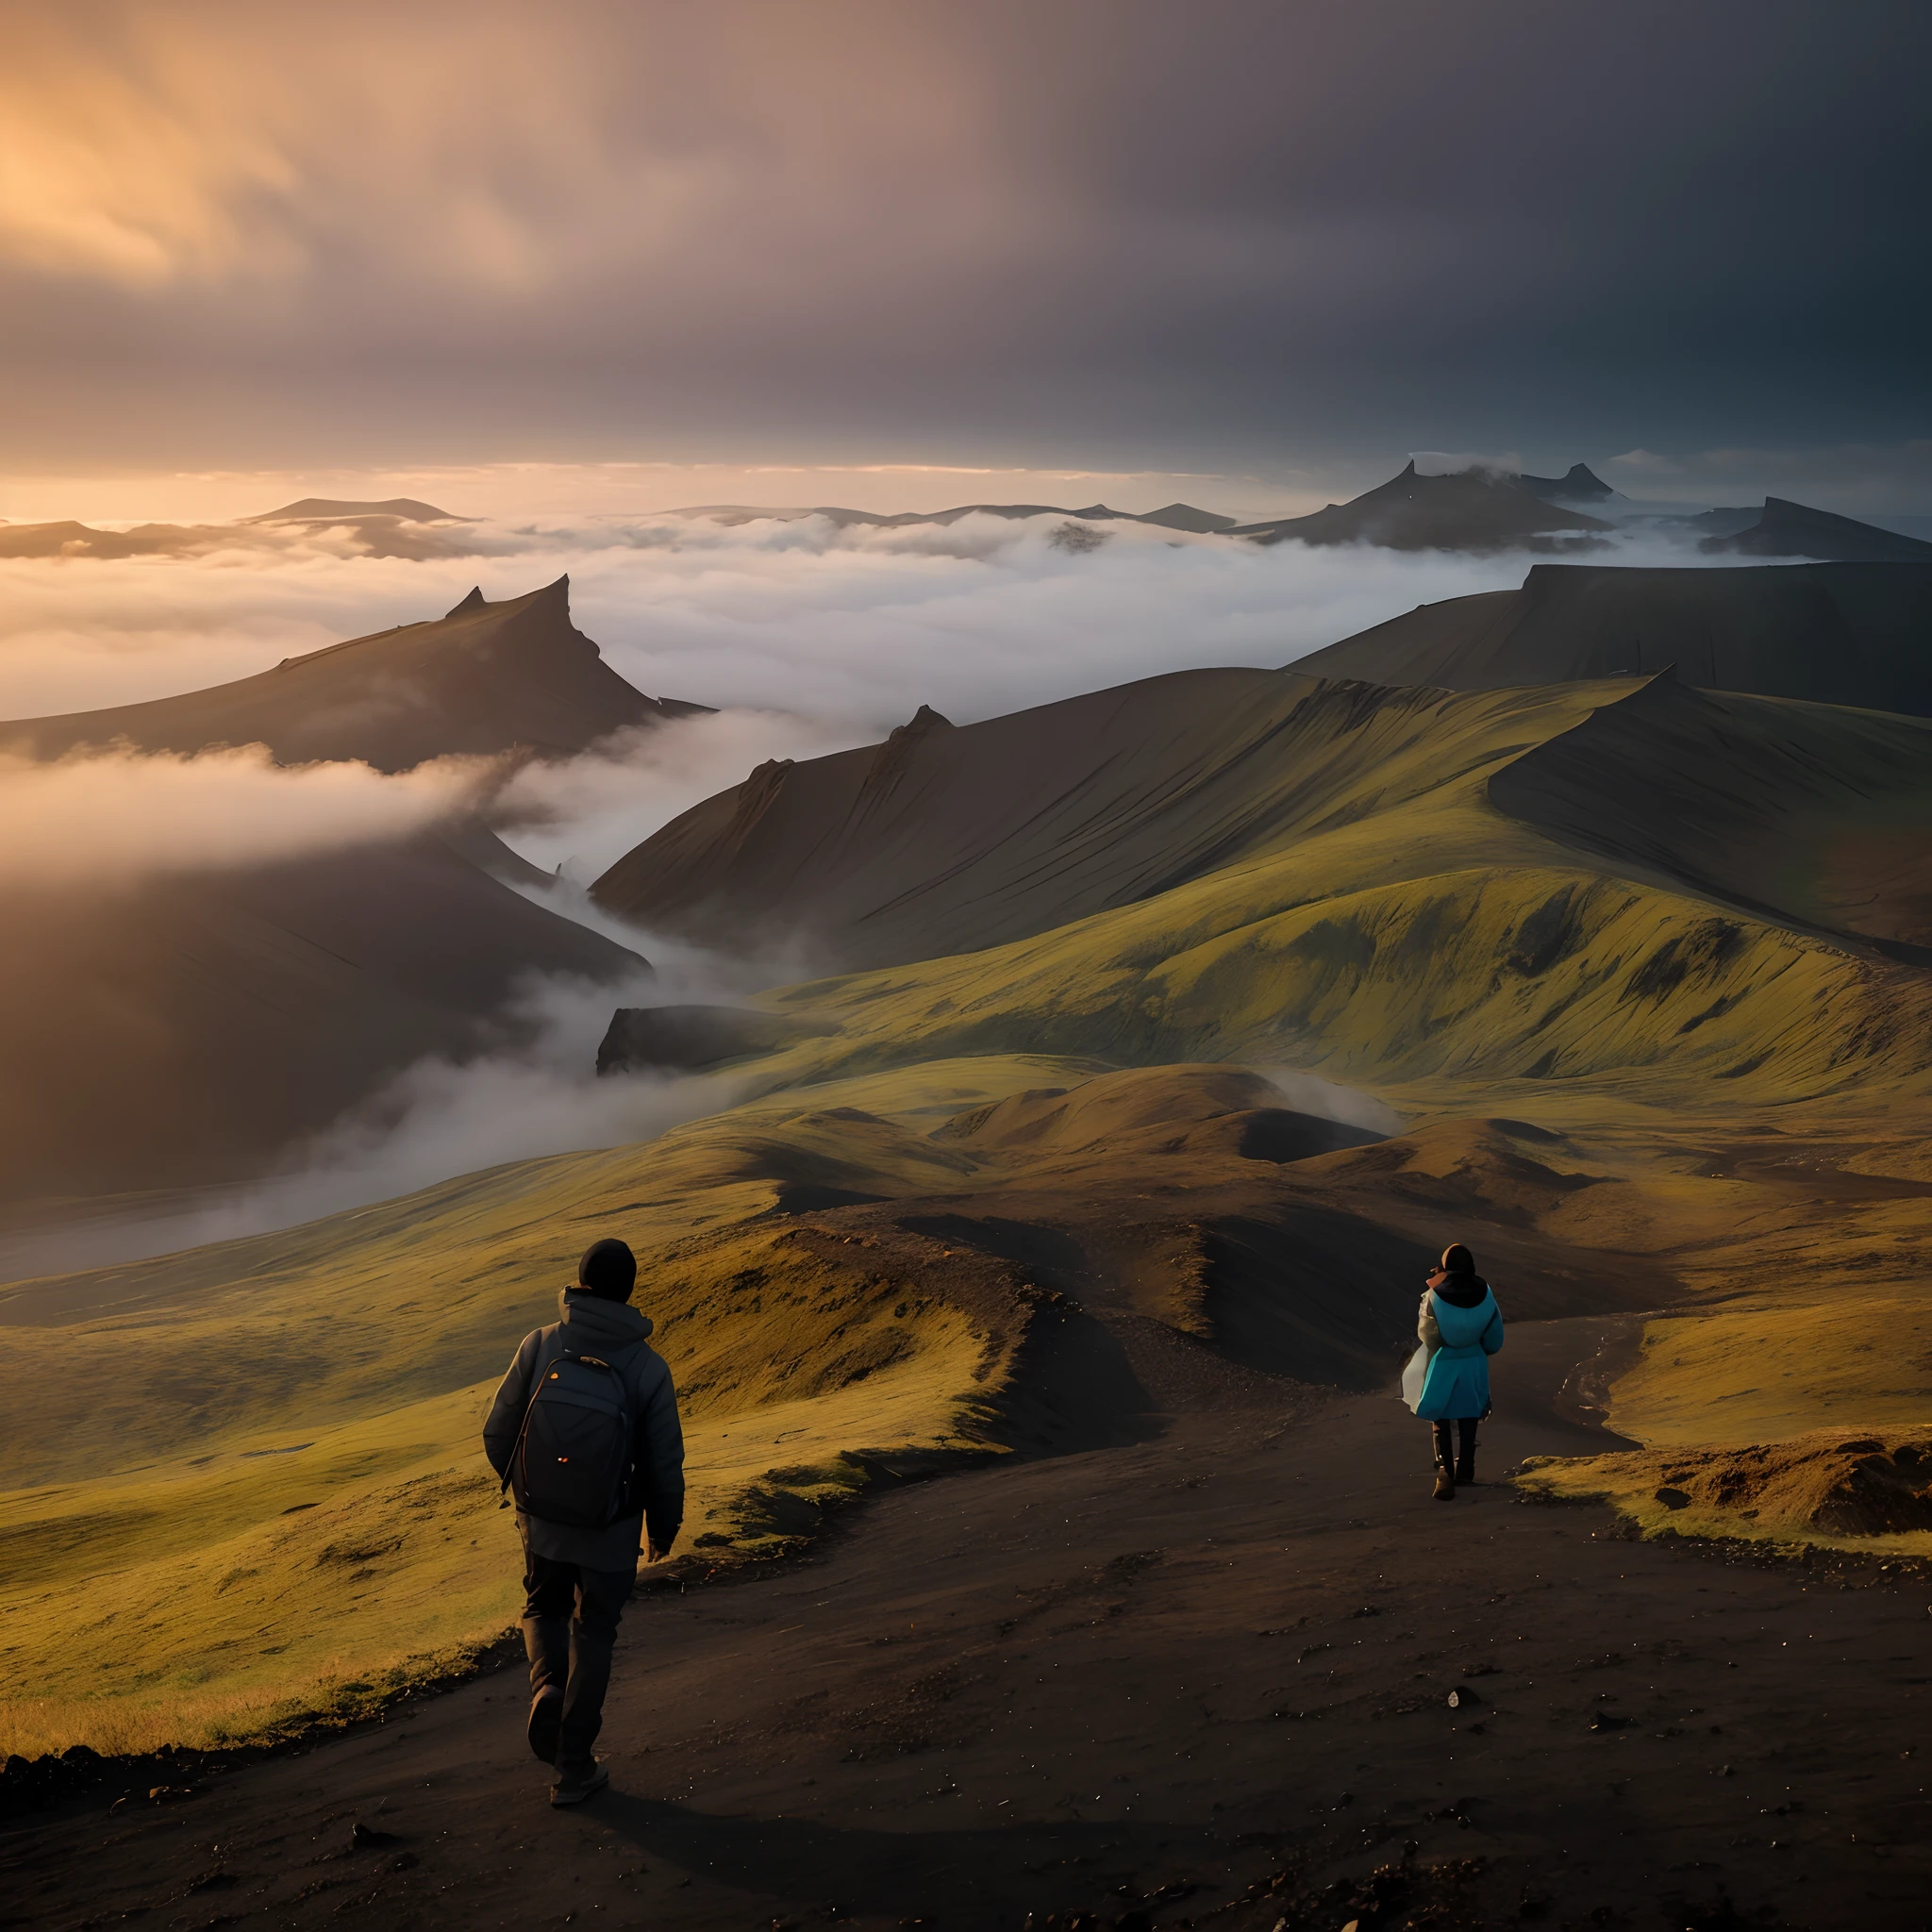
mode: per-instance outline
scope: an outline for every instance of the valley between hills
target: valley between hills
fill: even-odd
[[[966,725],[924,709],[878,745],[758,770],[652,834],[591,889],[635,953],[523,895],[488,803],[410,844],[141,888],[138,906],[62,913],[8,995],[115,1024],[114,1102],[63,1089],[51,1045],[12,1056],[3,1103],[39,1153],[21,1197],[158,1190],[263,1170],[425,1044],[474,1051],[531,964],[635,991],[654,942],[788,952],[815,975],[673,1023],[627,1003],[606,1041],[609,1077],[693,1082],[693,1118],[650,1141],[509,1163],[284,1230],[0,1288],[0,1541],[25,1582],[0,1612],[15,1881],[94,1911],[242,1906],[303,1925],[347,1907],[393,1924],[531,1923],[555,1871],[493,1816],[526,1800],[512,1678],[486,1670],[518,1607],[514,1532],[475,1441],[495,1377],[595,1234],[623,1232],[684,1407],[693,1499],[684,1541],[630,1612],[610,1724],[623,1755],[594,1901],[669,1924],[1018,1924],[1024,1909],[1231,1928],[1627,1915],[1670,1898],[1680,1924],[1913,1924],[1932,1877],[1917,1740],[1931,1541],[1932,731],[1926,564],[1890,559],[1656,570],[1538,561],[1523,589],[1419,610],[1288,667],[1180,672]],[[16,758],[260,741],[281,761],[565,758],[616,729],[672,730],[697,707],[642,697],[599,662],[558,587],[359,641],[246,683],[105,716],[0,726]],[[1470,1243],[1511,1323],[1478,1485],[1446,1510],[1429,1501],[1424,1431],[1392,1399],[1425,1271],[1448,1240]],[[1544,498],[1485,481],[1481,525],[1519,537]],[[338,1870],[354,1813],[404,1849]],[[108,1801],[129,1793],[92,1874],[77,1869]],[[1632,1871],[1620,1843],[1642,1818],[1656,1867]],[[1793,1674],[1793,1642],[1860,1667]]]

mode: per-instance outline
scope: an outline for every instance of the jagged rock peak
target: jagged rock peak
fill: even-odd
[[[445,614],[446,619],[452,619],[468,612],[484,608],[487,602],[478,585]]]
[[[1513,480],[1516,486],[1546,501],[1576,502],[1601,502],[1609,500],[1616,492],[1583,463],[1578,461],[1561,477],[1548,477],[1525,474],[1517,475]]]

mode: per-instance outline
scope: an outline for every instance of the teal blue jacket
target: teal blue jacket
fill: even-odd
[[[1492,1290],[1486,1287],[1482,1299],[1472,1308],[1459,1307],[1431,1291],[1423,1297],[1417,1333],[1425,1346],[1439,1341],[1430,1357],[1416,1414],[1429,1420],[1477,1418],[1490,1412],[1491,1397],[1488,1358],[1502,1349],[1505,1326]]]

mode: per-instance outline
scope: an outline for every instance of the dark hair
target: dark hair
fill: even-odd
[[[635,1286],[637,1268],[633,1253],[623,1241],[606,1237],[594,1242],[585,1252],[578,1265],[578,1285],[600,1298],[627,1303]]]
[[[1450,1274],[1474,1274],[1475,1265],[1471,1251],[1461,1243],[1453,1243],[1444,1250],[1440,1265],[1443,1272]]]

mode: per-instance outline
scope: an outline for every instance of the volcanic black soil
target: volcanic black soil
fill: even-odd
[[[108,1808],[116,1788],[6,1830],[0,1919],[8,1927],[199,1926],[924,1926],[1017,1932],[1024,1924],[1267,1928],[1505,1925],[1908,1927],[1932,1924],[1926,1589],[1620,1540],[1606,1510],[1520,1504],[1501,1473],[1523,1456],[1616,1447],[1577,1403],[1575,1375],[1617,1328],[1586,1319],[1518,1325],[1498,1366],[1499,1414],[1485,1429],[1479,1484],[1446,1506],[1430,1500],[1424,1429],[1387,1395],[1342,1397],[1225,1366],[1207,1349],[1129,1318],[1116,1331],[1163,1412],[1138,1442],[978,1468],[888,1492],[843,1518],[808,1556],[752,1582],[642,1591],[627,1618],[604,1740],[613,1785],[579,1810],[555,1812],[524,1742],[519,1674],[490,1675],[340,1740],[208,1778],[192,1798]]]

